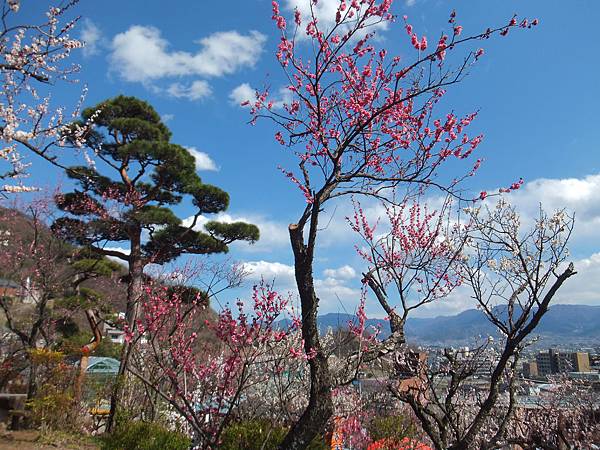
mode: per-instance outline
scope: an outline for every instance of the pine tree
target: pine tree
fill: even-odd
[[[66,173],[79,187],[73,191],[56,197],[57,206],[67,214],[54,222],[53,229],[63,238],[75,244],[86,247],[101,255],[119,258],[128,265],[126,321],[130,330],[135,329],[139,300],[142,294],[144,267],[150,263],[167,263],[184,254],[210,254],[227,252],[229,244],[235,241],[255,242],[260,236],[257,226],[241,222],[227,223],[208,221],[202,230],[197,230],[198,220],[205,215],[225,211],[229,203],[229,195],[218,187],[203,183],[196,171],[194,157],[184,147],[170,142],[171,134],[151,105],[134,97],[119,96],[82,111],[82,122],[93,121],[94,125],[85,137],[85,145],[96,157],[96,165],[70,167]],[[183,202],[184,198],[188,198],[196,211],[186,225],[171,209]],[[131,348],[127,343],[123,351],[119,376],[125,374]],[[123,242],[130,247],[130,253],[107,248]]]

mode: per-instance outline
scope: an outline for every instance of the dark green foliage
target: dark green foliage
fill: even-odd
[[[265,420],[251,420],[231,424],[224,431],[221,437],[221,445],[219,445],[219,450],[275,450],[283,440],[288,431],[286,427],[274,425]],[[311,450],[324,450],[328,448],[323,438],[317,436],[306,449]]]
[[[138,421],[129,421],[118,426],[114,433],[107,435],[101,439],[101,450],[188,450],[191,444],[191,440],[183,434],[171,431],[157,424]]]
[[[92,309],[100,311],[104,313],[110,313],[112,308],[105,302],[102,294],[92,289],[80,286],[76,292],[72,289],[68,289],[65,295],[60,298],[55,299],[54,305],[56,309],[71,312],[87,309]]]
[[[80,332],[79,325],[70,317],[60,317],[55,322],[56,331],[61,334],[67,338],[72,337]]]
[[[238,240],[255,242],[260,234],[254,225],[243,223],[223,223],[211,222],[202,230],[193,229],[174,214],[170,208],[188,198],[195,207],[195,216],[218,213],[226,210],[229,204],[229,195],[218,187],[204,184],[196,172],[195,159],[185,147],[170,142],[171,133],[149,103],[132,97],[119,96],[82,111],[82,122],[93,118],[94,127],[85,138],[85,145],[99,157],[96,168],[78,166],[67,169],[67,175],[78,184],[78,190],[57,196],[57,206],[68,214],[54,222],[53,230],[72,243],[89,247],[101,254],[116,256],[131,263],[127,255],[103,251],[104,244],[111,241],[124,241],[132,246],[141,239],[142,233],[148,236],[135,257],[147,262],[166,263],[185,253],[204,254],[228,252],[228,244]]]
[[[96,255],[89,255],[92,257],[83,257],[71,263],[71,267],[79,274],[83,275],[110,277],[114,272],[118,272],[123,267],[117,263],[106,258],[101,258]],[[87,291],[87,295],[92,295],[92,291]]]
[[[191,286],[179,285],[168,287],[168,295],[170,296],[174,294],[179,295],[184,303],[190,304],[194,301],[203,304],[208,305],[209,301],[209,297],[208,293],[195,287]]]
[[[89,332],[82,332],[77,330],[76,332],[70,334],[60,330],[64,337],[57,339],[55,348],[66,355],[78,358],[81,356],[81,348],[92,340],[92,334]],[[111,342],[109,338],[104,338],[100,343],[91,356],[108,357],[118,359],[120,356],[122,346],[120,344]]]
[[[253,242],[259,239],[259,234],[258,230],[255,226],[240,222],[228,223],[228,224],[212,221],[205,225],[206,230],[213,236],[218,237],[222,242],[229,243],[239,240],[245,239]]]
[[[369,436],[374,442],[383,439],[391,439],[400,443],[405,438],[413,439],[413,438],[417,437],[417,429],[414,423],[409,417],[403,416],[382,416],[378,417],[374,417],[367,426]]]

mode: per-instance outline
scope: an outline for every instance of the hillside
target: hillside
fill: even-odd
[[[4,252],[16,254],[15,246],[19,245],[24,248],[28,248],[35,235],[48,248],[56,249],[56,253],[52,259],[52,273],[66,272],[69,264],[68,256],[72,254],[73,247],[55,237],[48,226],[34,227],[32,219],[19,210],[0,207],[0,231],[10,233],[1,235],[7,242]],[[123,279],[128,272],[124,264],[121,269],[116,271],[110,276],[103,276],[84,281],[81,286],[99,293],[101,297],[97,307],[104,315],[121,312],[125,310],[127,286]],[[89,326],[84,313],[80,308],[69,311],[55,309],[56,319],[67,318],[74,323],[79,330],[88,332]],[[26,277],[15,268],[0,264],[0,278],[11,280],[23,285]],[[204,323],[204,320],[213,320],[217,314],[210,308],[198,317],[199,324]],[[24,252],[22,257],[18,257],[19,262],[24,261],[24,267],[30,265],[28,252]],[[4,322],[4,317],[0,312],[0,327]]]
[[[51,260],[53,272],[59,273],[67,270],[69,264],[68,258],[72,252],[72,246],[56,238],[48,226],[43,226],[34,227],[32,219],[25,213],[19,210],[0,207],[0,231],[9,232],[5,252],[15,254],[15,245],[28,249],[34,237],[44,248],[55,250],[55,255]],[[127,273],[124,265],[122,270],[118,270],[110,277],[101,277],[85,281],[82,286],[91,289],[100,293],[105,301],[107,309],[121,311],[124,306],[124,297],[126,293],[126,286],[119,282],[119,278]],[[24,276],[13,267],[1,266],[0,271],[0,278],[10,279],[19,283]],[[26,251],[23,256],[24,268],[33,263],[32,257]]]
[[[409,318],[406,327],[406,334],[409,341],[419,344],[446,344],[467,343],[480,336],[495,335],[495,329],[487,320],[482,312],[475,309],[470,309],[453,316],[440,316],[432,318]],[[563,305],[559,304],[551,306],[548,312],[544,317],[535,333],[543,338],[545,342],[565,343],[582,341],[600,341],[600,306],[578,305]],[[319,316],[319,324],[321,332],[325,332],[330,327],[334,329],[346,327],[353,315],[332,313]],[[382,319],[368,319],[367,326],[381,326],[383,338],[389,334],[389,323]]]

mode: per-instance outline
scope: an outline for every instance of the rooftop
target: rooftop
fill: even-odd
[[[0,288],[19,288],[20,286],[19,284],[11,280],[0,278]]]

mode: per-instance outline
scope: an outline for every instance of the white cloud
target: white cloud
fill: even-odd
[[[229,95],[230,102],[234,105],[239,106],[244,102],[249,101],[252,103],[256,100],[255,90],[247,83],[242,83],[231,91]],[[277,92],[269,96],[269,101],[271,101],[273,109],[279,109],[283,108],[284,104],[291,104],[293,98],[293,94],[287,87],[281,87]]]
[[[230,92],[229,97],[231,103],[240,106],[242,102],[251,101],[255,101],[255,90],[251,88],[251,86],[247,83],[242,83],[236,87]]]
[[[278,92],[278,95],[270,99],[273,101],[273,107],[277,109],[282,108],[284,104],[291,104],[294,98],[294,94],[289,89],[285,87],[281,87]]]
[[[447,297],[433,301],[418,308],[411,313],[411,317],[430,317],[456,315],[466,310],[476,308],[476,302],[472,297],[472,289],[466,285],[462,285],[452,291]]]
[[[196,169],[197,170],[214,171],[218,171],[219,169],[215,162],[213,161],[207,153],[198,150],[194,147],[185,147],[195,159]]]
[[[407,7],[411,7],[415,5],[416,4],[416,0],[405,0],[405,4]]]
[[[354,213],[353,207],[349,200],[349,196],[333,202],[330,202],[320,218],[321,232],[319,238],[322,246],[326,247],[337,246],[342,246],[347,248],[352,252],[353,244],[358,242],[360,238],[350,227],[346,218],[352,218]],[[385,209],[381,203],[368,198],[361,198],[361,205],[364,213],[369,223],[374,224],[381,218],[385,216]],[[377,231],[382,230],[382,226],[378,225]]]
[[[130,250],[129,248],[119,247],[114,247],[104,246],[103,248],[104,250],[113,251],[117,251],[126,255],[130,255]],[[114,256],[108,256],[106,257],[125,266],[126,262],[119,258]]]
[[[102,34],[99,28],[90,20],[86,18],[83,21],[83,25],[81,31],[81,40],[84,41],[85,45],[83,48],[83,55],[86,57],[93,56],[99,52],[99,48],[102,38]]]
[[[320,304],[319,314],[325,314],[329,312],[342,312],[352,314],[356,311],[360,303],[361,293],[359,288],[347,284],[346,282],[332,278],[315,279],[315,289],[319,298]]]
[[[525,206],[537,205],[541,200],[544,204],[554,207],[561,207],[568,206],[588,211],[600,212],[600,202],[597,196],[600,191],[600,174],[590,175],[581,178],[549,179],[542,178],[534,180],[526,183],[523,188],[511,194],[508,198],[515,198],[521,204]]]
[[[166,91],[168,95],[177,98],[185,98],[189,100],[199,100],[209,96],[212,92],[210,85],[205,80],[197,80],[186,86],[180,82],[170,84]]]
[[[600,173],[574,178],[552,179],[542,178],[528,181],[518,190],[504,195],[505,200],[515,206],[521,215],[523,229],[529,228],[539,213],[540,204],[547,213],[565,208],[576,216],[575,227],[569,246],[579,257],[574,263],[578,274],[566,283],[557,295],[554,303],[579,303],[600,305],[600,245],[596,244],[600,239]],[[320,236],[321,248],[325,246],[342,246],[350,252],[357,237],[349,228],[344,217],[353,215],[351,209],[345,201],[334,207],[330,204],[320,222],[325,224]],[[424,306],[418,310],[416,316],[452,315],[476,306],[469,290],[466,286],[457,289],[447,298]],[[385,217],[385,210],[376,202],[365,201],[362,206],[370,223],[375,223],[378,217]],[[336,278],[338,286],[343,285],[337,269],[326,269],[323,273],[326,278]],[[427,204],[433,209],[439,208],[440,198],[433,197],[427,200]],[[385,229],[385,219],[377,227],[377,233]],[[488,202],[493,205],[498,198],[491,198]],[[379,313],[371,304],[374,314]],[[488,190],[497,193],[498,188]]]
[[[331,277],[324,279],[315,279],[315,289],[320,301],[319,314],[325,314],[331,312],[341,312],[354,313],[360,302],[360,289],[349,285],[345,280],[340,280]],[[267,282],[274,282],[277,290],[282,294],[287,292],[296,293],[295,274],[293,266],[277,262],[261,261],[251,261],[243,263],[243,268],[248,274],[248,280],[256,282],[263,279]]]
[[[287,289],[294,285],[294,270],[293,266],[288,265],[278,262],[270,262],[262,260],[256,261],[244,262],[242,265],[244,271],[248,273],[248,280],[257,281],[263,279],[267,282],[275,281],[278,286],[285,286]]]
[[[575,276],[565,282],[564,286],[558,291],[554,304],[560,303],[563,304],[567,303],[580,304],[596,305],[600,306],[600,252],[597,252],[588,257],[574,261],[574,265],[577,272]]]
[[[349,280],[356,278],[356,273],[355,269],[348,265],[343,266],[336,269],[325,269],[324,274],[326,277],[338,279]]]
[[[318,20],[318,26],[321,31],[329,30],[336,24],[336,14],[341,0],[320,0],[317,4],[312,6],[312,12]],[[312,0],[285,0],[285,6],[289,11],[293,11],[297,8],[301,14],[302,22],[298,36],[300,38],[306,38],[304,30],[311,17],[311,6]],[[388,28],[388,23],[384,21],[380,21],[373,19],[374,24],[368,28],[368,33],[376,29],[385,30]],[[362,33],[357,33],[356,37],[363,37],[367,30]],[[293,24],[294,21],[289,22]]]
[[[548,212],[564,207],[576,213],[576,224],[570,247],[577,255],[574,263],[578,273],[562,287],[553,303],[582,303],[600,305],[600,245],[595,244],[600,241],[600,173],[576,178],[552,179],[538,179],[525,183],[519,190],[505,195],[506,200],[515,205],[522,215],[523,226],[528,227],[537,214],[540,201]],[[320,277],[314,281],[320,300],[319,314],[341,311],[354,312],[360,298],[360,272],[364,268],[360,263],[354,267],[347,265],[330,265],[323,270]],[[352,209],[348,201],[329,203],[320,222],[322,227],[319,239],[318,258],[325,255],[342,264],[348,261],[330,255],[337,254],[342,258],[354,255],[353,246],[357,241],[357,237],[350,229],[345,219],[346,215],[352,217]],[[236,248],[245,251],[260,251],[266,253],[260,257],[267,260],[274,249],[289,248],[289,238],[286,224],[280,221],[274,221],[253,215],[234,217],[227,215],[219,215],[214,219],[227,221],[242,220],[257,224],[261,230],[261,241],[254,246],[240,245]],[[415,316],[453,315],[475,306],[470,289],[465,285],[452,292],[448,298],[434,302],[419,309]],[[276,277],[277,289],[281,292],[297,292],[293,276],[293,267],[282,263],[270,263],[263,260],[252,262],[255,280],[260,279],[260,272],[264,274],[267,282]],[[385,209],[377,202],[367,200],[363,204],[363,209],[370,222],[374,223],[378,217],[385,217]],[[382,316],[383,312],[371,296],[367,304],[368,316]],[[440,198],[432,197],[426,201],[434,209],[439,208]],[[383,232],[385,220],[377,227],[377,232]],[[497,192],[497,188],[488,190]],[[490,202],[497,201],[493,197]]]
[[[195,42],[200,45],[200,49],[194,53],[178,50],[171,50],[169,42],[163,38],[159,29],[149,26],[133,25],[126,31],[115,36],[112,41],[112,52],[110,58],[114,68],[125,80],[135,82],[149,82],[166,77],[191,76],[217,77],[233,73],[244,67],[253,67],[262,53],[266,36],[256,31],[252,31],[245,35],[235,31],[216,32]]]
[[[600,250],[600,246],[593,246],[592,242],[600,242],[600,173],[574,178],[553,179],[543,178],[526,181],[520,189],[504,195],[505,200],[516,207],[521,215],[523,227],[529,227],[539,214],[540,203],[547,214],[559,209],[565,209],[571,213],[575,213],[575,225],[570,247],[585,245],[585,256]],[[322,246],[350,246],[356,242],[357,236],[350,229],[345,217],[353,217],[353,210],[346,198],[340,201],[329,203],[320,220],[322,227],[319,239]],[[386,232],[385,208],[378,202],[367,199],[362,199],[362,208],[370,224],[377,223],[378,218],[382,219],[376,228],[377,233]],[[437,196],[428,197],[426,202],[431,211],[440,209],[445,198]],[[490,197],[485,203],[492,205],[497,202],[498,197]],[[498,187],[487,189],[489,193],[498,192]]]
[[[101,247],[105,250],[112,251],[117,251],[122,253],[129,256],[130,250],[129,248],[119,247],[117,246],[113,247],[107,246],[103,246],[105,247]]]
[[[254,253],[271,253],[275,250],[289,246],[289,239],[288,226],[283,223],[270,220],[261,215],[253,214],[233,216],[227,213],[221,213],[208,217],[202,216],[198,219],[195,230],[203,230],[206,223],[212,220],[228,223],[241,221],[256,225],[260,231],[260,239],[255,244],[251,245],[242,242],[232,244],[237,250]],[[192,217],[183,220],[184,226],[190,226]]]
[[[161,118],[162,122],[167,123],[171,121],[175,118],[175,115],[173,114],[164,114],[160,116],[162,117]]]
[[[600,250],[600,247],[589,248],[590,242],[600,237],[600,174],[594,174],[578,178],[551,179],[541,178],[527,182],[518,190],[505,195],[506,201],[515,206],[521,214],[523,225],[530,226],[533,220],[538,216],[540,203],[547,214],[559,209],[565,209],[576,216],[575,227],[571,241],[572,245],[585,243],[588,253]],[[493,198],[488,201],[493,203],[497,200]]]
[[[565,282],[550,304],[583,304],[600,306],[600,252],[597,252],[588,257],[573,261],[577,274]],[[455,315],[465,310],[475,308],[476,304],[472,297],[471,288],[465,285],[456,289],[446,298],[423,306],[416,311],[415,317],[432,317],[440,315]]]
[[[351,274],[354,269],[344,266],[338,269],[328,269],[324,270],[325,279],[315,279],[315,289],[320,300],[319,314],[324,314],[332,312],[341,312],[354,313],[360,301],[360,289],[358,284],[345,276]],[[600,251],[588,257],[574,261],[575,267],[578,273],[573,278],[569,279],[557,294],[552,304],[584,304],[600,306]],[[297,290],[295,285],[294,270],[293,266],[281,263],[260,260],[243,263],[244,269],[249,273],[248,280],[254,282],[263,279],[268,282],[275,281],[275,287],[282,294],[288,292],[295,294]],[[414,312],[411,317],[433,317],[443,315],[455,315],[466,310],[475,308],[476,304],[469,287],[465,285],[454,290],[448,297],[423,306]],[[368,317],[384,317],[385,313],[370,294],[367,303]]]
[[[600,239],[600,173],[576,178],[551,179],[541,178],[527,182],[518,190],[504,195],[505,200],[516,207],[520,214],[522,226],[526,229],[532,226],[534,220],[538,217],[540,204],[547,214],[559,209],[565,209],[571,213],[575,213],[576,220],[569,247],[577,250],[576,254],[587,255],[573,261],[578,274],[566,282],[556,295],[553,304],[562,304],[566,303],[600,305],[600,245],[596,244]],[[475,306],[469,288],[461,287],[453,292],[447,299],[427,305],[419,311],[419,316],[434,316],[442,314],[455,314]],[[498,199],[492,198],[485,203],[494,204]],[[498,191],[494,189],[488,192]]]

